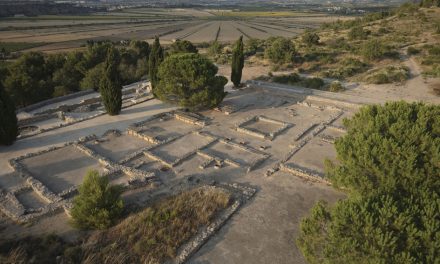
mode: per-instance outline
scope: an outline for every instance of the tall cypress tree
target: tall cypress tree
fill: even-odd
[[[149,59],[149,77],[153,94],[155,94],[154,89],[158,82],[158,76],[157,78],[158,69],[160,64],[164,59],[164,53],[163,49],[160,44],[159,39],[156,35],[150,54]]]
[[[15,106],[11,99],[4,89],[2,84],[0,81],[0,145],[11,145],[15,140],[18,134],[18,130],[17,119],[15,111]]]
[[[231,80],[233,83],[236,88],[240,85],[242,76],[242,70],[244,66],[244,62],[243,41],[243,36],[240,36],[240,37],[235,44],[235,45],[232,56],[231,75]]]
[[[119,60],[120,60],[118,52],[115,48],[111,47],[108,51],[106,60],[104,66],[104,71],[102,79],[100,81],[100,91],[102,100],[104,104],[106,110],[109,115],[117,115],[120,113],[122,105],[122,86],[120,80],[119,73],[117,67],[119,64]]]

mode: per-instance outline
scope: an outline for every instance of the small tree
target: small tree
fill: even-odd
[[[291,63],[296,52],[295,48],[291,40],[285,38],[279,37],[271,41],[265,51],[265,56],[274,63]]]
[[[156,88],[157,97],[161,100],[179,105],[194,110],[215,107],[222,101],[225,95],[224,86],[227,82],[226,78],[222,76],[216,76],[218,69],[210,60],[198,54],[185,53],[172,55],[166,58],[159,68],[158,76],[160,80]]]
[[[240,36],[240,37],[235,44],[235,45],[232,56],[231,73],[231,81],[235,84],[233,85],[237,87],[240,85],[242,76],[242,70],[244,66],[244,62],[243,43],[243,36]]]
[[[1,81],[0,82],[0,145],[11,145],[15,140],[18,134],[17,118],[15,111],[15,106],[10,97],[3,88]]]
[[[87,174],[83,183],[79,188],[79,194],[74,198],[73,207],[71,211],[72,223],[75,227],[82,229],[104,229],[112,226],[121,215],[123,210],[123,202],[120,197],[122,193],[122,187],[118,185],[110,186],[108,177],[102,176],[95,170],[91,170]]]
[[[118,73],[119,56],[118,52],[115,48],[111,48],[108,52],[106,60],[104,66],[104,70],[102,78],[100,82],[100,91],[103,102],[107,112],[110,115],[117,115],[120,113],[122,105],[122,87],[120,83],[119,72]]]
[[[160,44],[159,39],[160,38],[156,37],[152,47],[149,58],[149,76],[150,82],[152,89],[153,94],[156,95],[155,90],[156,86],[158,82],[158,75],[157,77],[159,66],[164,59],[163,49]]]

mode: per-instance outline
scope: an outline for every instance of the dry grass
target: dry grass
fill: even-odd
[[[98,233],[90,237],[85,246],[85,256],[84,263],[161,263],[175,257],[178,249],[182,244],[196,234],[201,227],[207,225],[212,221],[216,214],[228,206],[230,199],[230,195],[224,191],[219,189],[202,187],[188,192],[185,192],[162,201],[144,210],[129,217],[116,226],[106,231]]]

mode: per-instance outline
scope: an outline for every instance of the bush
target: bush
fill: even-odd
[[[156,93],[159,99],[168,102],[189,108],[191,110],[196,110],[214,107],[221,103],[226,94],[223,89],[227,82],[226,78],[222,76],[216,76],[218,69],[213,63],[206,58],[198,54],[190,54],[177,54],[167,57],[159,68],[159,82],[157,86]]]
[[[369,33],[369,32],[364,30],[362,26],[356,26],[351,29],[348,34],[349,39],[354,40],[361,40],[366,39]]]
[[[346,78],[351,77],[357,74],[364,72],[368,69],[368,65],[365,63],[357,59],[353,58],[346,58],[341,62],[341,66],[336,68],[333,68],[326,71],[322,72],[322,74],[324,77],[337,79],[342,80]]]
[[[284,84],[301,86],[303,87],[315,89],[321,89],[324,87],[325,83],[322,79],[314,77],[315,78],[303,78],[298,75],[299,74],[293,73],[289,75],[280,75],[272,77],[272,82]]]
[[[169,54],[184,53],[198,53],[198,50],[190,41],[186,40],[176,40],[175,42],[170,45]]]
[[[337,81],[330,83],[329,91],[332,92],[340,92],[345,90],[346,89],[342,86],[341,82]]]
[[[403,66],[387,66],[387,67],[372,71],[365,77],[365,81],[369,83],[376,84],[382,84],[399,82],[403,82],[409,79],[410,75],[409,70],[407,67]]]
[[[297,243],[309,263],[436,263],[440,249],[440,245],[434,237],[440,237],[440,226],[432,224],[440,221],[440,169],[439,165],[440,135],[440,106],[417,103],[394,102],[383,105],[364,106],[352,119],[344,120],[344,125],[347,129],[347,134],[335,142],[338,165],[328,163],[328,176],[335,187],[344,187],[348,193],[348,198],[337,202],[335,206],[329,207],[322,202],[315,205],[310,215],[301,222],[301,232]]]
[[[320,38],[318,34],[311,32],[307,32],[303,34],[302,39],[303,43],[307,45],[318,45],[319,43]]]
[[[222,54],[222,46],[218,41],[214,41],[210,46],[208,50],[208,54],[211,56],[216,56]]]
[[[79,188],[79,194],[73,199],[73,207],[70,213],[72,217],[72,224],[76,227],[82,229],[105,229],[113,225],[121,216],[123,209],[123,202],[120,196],[122,193],[122,187],[117,185],[113,186],[110,185],[108,177],[99,175],[97,171],[92,170],[88,172],[82,184]]]
[[[386,52],[386,48],[382,42],[378,40],[374,39],[363,44],[360,51],[362,56],[367,60],[377,60],[382,59]]]
[[[274,63],[279,64],[292,62],[293,58],[296,53],[296,50],[291,40],[284,38],[280,37],[273,40],[271,40],[268,47],[266,48],[265,53],[265,57],[267,58]]]

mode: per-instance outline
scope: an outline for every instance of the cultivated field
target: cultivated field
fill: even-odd
[[[210,42],[216,40],[220,42],[229,42],[235,40],[241,35],[246,39],[253,38],[265,39],[273,36],[293,37],[308,28],[315,28],[323,23],[342,18],[318,13],[303,13],[286,11],[278,12],[244,12],[223,10],[222,12],[200,9],[167,9],[137,8],[80,16],[48,16],[9,18],[0,19],[0,42],[17,44],[30,43],[34,45],[22,45],[24,50],[29,50],[51,52],[64,51],[77,48],[85,44],[87,40],[107,40],[118,41],[130,39],[143,40],[150,40],[156,36],[160,36],[164,44],[169,43],[176,39],[186,39],[195,43]]]

